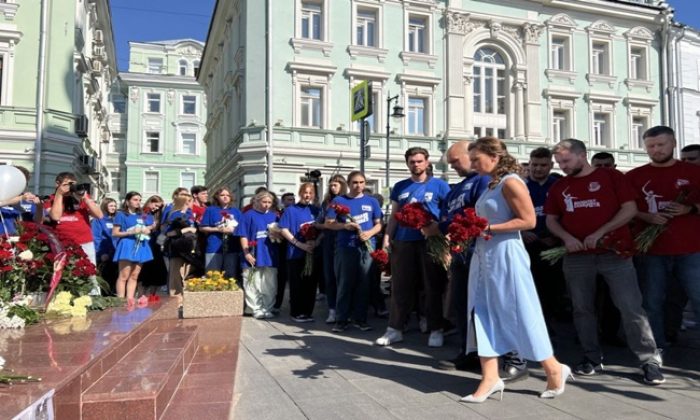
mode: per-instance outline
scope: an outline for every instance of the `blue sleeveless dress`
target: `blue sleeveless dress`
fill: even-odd
[[[119,238],[113,259],[114,263],[123,260],[141,264],[153,260],[153,254],[148,240],[140,240],[139,242],[135,236],[127,236]],[[125,232],[130,228],[137,226],[149,226],[153,224],[153,219],[151,215],[141,214],[128,214],[119,210],[114,222],[114,226],[119,226],[121,232]]]
[[[552,356],[553,352],[538,297],[530,270],[530,260],[521,238],[520,232],[494,233],[491,240],[477,239],[471,262],[469,276],[467,352],[477,351],[480,357],[497,357],[516,350],[522,358],[534,361],[542,361]],[[506,222],[515,216],[503,195],[502,190],[505,180],[512,177],[522,181],[517,175],[511,174],[504,177],[496,187],[485,191],[476,203],[477,214],[488,219],[490,224],[498,224]]]

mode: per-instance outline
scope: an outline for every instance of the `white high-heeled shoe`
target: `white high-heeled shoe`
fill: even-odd
[[[499,379],[491,388],[491,389],[480,397],[476,397],[472,394],[466,396],[460,399],[460,402],[471,403],[483,403],[487,399],[493,394],[500,391],[500,396],[499,401],[502,401],[503,393],[505,386],[503,380],[499,378]]]
[[[560,386],[555,389],[548,389],[540,394],[540,398],[551,399],[564,393],[566,383],[569,378],[573,381],[575,379],[571,372],[571,368],[567,365],[561,364],[561,371]]]

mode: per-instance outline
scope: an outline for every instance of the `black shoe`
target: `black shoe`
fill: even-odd
[[[642,366],[644,377],[644,383],[651,385],[657,385],[665,383],[666,381],[663,375],[660,370],[660,365],[653,363],[647,363]]]
[[[586,376],[592,376],[603,370],[603,366],[602,363],[596,363],[586,358],[577,364],[573,370],[573,372],[579,375]]]
[[[529,371],[527,367],[520,369],[514,366],[508,365],[504,365],[503,369],[501,370],[500,375],[501,379],[505,382],[511,382],[511,383],[526,379],[529,377]]]
[[[358,322],[353,322],[353,326],[361,330],[362,331],[369,331],[373,329],[374,328],[365,322],[360,322],[362,321]]]
[[[464,354],[462,351],[458,356],[452,359],[446,360],[442,360],[438,362],[437,369],[444,370],[450,370],[471,371],[478,370],[480,366],[480,362],[478,356],[474,353]]]
[[[183,308],[183,306],[179,306],[178,309],[178,319],[184,319]]]
[[[332,329],[332,332],[341,332],[345,331],[348,327],[348,322],[342,321],[338,321],[340,322],[336,322]]]

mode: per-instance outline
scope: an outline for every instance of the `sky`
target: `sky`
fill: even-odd
[[[129,41],[157,41],[190,38],[205,42],[213,10],[216,0],[110,0],[112,15],[113,29],[117,52],[118,67],[120,71],[128,71],[129,53]]]
[[[128,67],[129,54],[128,41],[157,41],[173,39],[193,38],[205,42],[208,29],[216,0],[111,0],[113,28],[116,43],[118,66],[120,71],[126,71]],[[667,0],[675,10],[676,21],[700,29],[700,12],[694,11],[700,8],[698,0]]]

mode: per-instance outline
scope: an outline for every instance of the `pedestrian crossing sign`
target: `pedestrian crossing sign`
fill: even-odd
[[[373,114],[372,105],[372,95],[371,86],[368,81],[363,81],[351,89],[351,120],[356,121],[367,117]]]

